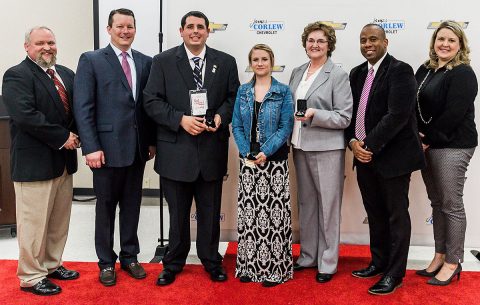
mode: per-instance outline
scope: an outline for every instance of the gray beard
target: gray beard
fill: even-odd
[[[42,57],[42,54],[39,54],[36,59],[35,61],[40,67],[48,69],[56,64],[56,55],[54,54],[52,54],[52,58],[50,62],[45,61]]]

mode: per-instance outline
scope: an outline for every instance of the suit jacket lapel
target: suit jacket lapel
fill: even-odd
[[[32,72],[37,79],[39,79],[42,84],[51,97],[54,105],[57,110],[62,117],[65,122],[66,116],[65,109],[53,81],[47,73],[41,69],[37,64],[33,62],[28,58],[25,60],[30,67]]]
[[[328,58],[321,70],[318,74],[317,76],[308,90],[306,94],[306,99],[308,99],[315,90],[325,82],[328,80],[330,73],[333,68],[334,65],[332,61]]]
[[[106,60],[111,64],[112,68],[115,73],[116,74],[120,76],[120,79],[124,87],[131,92],[132,91],[129,85],[124,72],[122,68],[118,58],[115,53],[113,49],[109,44],[107,47],[103,49]]]
[[[210,90],[211,86],[214,82],[214,79],[216,75],[216,71],[219,67],[219,65],[217,62],[217,57],[213,50],[207,46],[206,53],[205,58],[206,56],[206,64],[204,80],[204,86],[202,86],[208,90],[206,91]]]
[[[387,70],[391,59],[389,54],[387,54],[387,55],[382,62],[379,67],[377,73],[376,71],[375,77],[373,81],[372,87],[369,93],[369,102],[372,97],[377,87],[380,83],[382,81],[383,77]],[[367,109],[368,107],[369,103],[368,105],[367,103]]]
[[[136,76],[136,87],[137,91],[135,95],[135,103],[138,99],[139,95],[141,92],[138,91],[140,91],[139,88],[141,88],[141,84],[143,69],[143,63],[142,59],[138,54],[138,52],[132,49],[132,53],[134,62],[135,62]]]
[[[300,66],[293,77],[292,83],[291,85],[293,95],[296,92],[303,75],[308,67],[308,63],[306,63],[301,66]]]
[[[187,54],[186,53],[184,45],[183,44],[179,46],[178,46],[176,54],[177,60],[177,67],[185,83],[188,90],[195,90],[196,88],[193,77],[193,71],[190,65]]]

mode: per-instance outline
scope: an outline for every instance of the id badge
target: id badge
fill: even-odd
[[[194,116],[205,116],[208,108],[207,91],[206,89],[201,89],[197,90],[191,90],[189,91],[191,106],[191,115]]]

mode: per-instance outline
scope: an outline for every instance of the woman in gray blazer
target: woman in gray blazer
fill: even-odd
[[[293,70],[289,84],[296,103],[295,123],[292,135],[293,156],[297,176],[301,250],[299,258],[294,266],[294,270],[298,271],[309,267],[317,267],[316,281],[320,283],[328,282],[337,271],[341,205],[344,183],[344,167],[345,147],[344,130],[350,123],[353,103],[348,74],[332,62],[330,57],[335,48],[336,38],[334,28],[318,21],[306,26],[301,38],[309,61]],[[299,109],[299,100],[306,100],[306,110]]]

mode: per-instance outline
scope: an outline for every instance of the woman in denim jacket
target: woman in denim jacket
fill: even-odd
[[[290,200],[287,140],[290,136],[293,126],[293,105],[291,93],[288,86],[280,83],[271,76],[274,60],[273,51],[263,43],[253,47],[249,53],[249,63],[254,73],[252,80],[239,88],[235,103],[232,122],[232,129],[240,156],[240,166],[238,200],[238,249],[236,275],[243,282],[262,282],[263,287],[272,287],[284,282],[293,277],[291,212]]]

